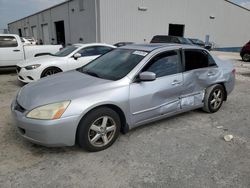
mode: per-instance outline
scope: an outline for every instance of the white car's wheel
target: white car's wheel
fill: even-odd
[[[51,67],[46,69],[42,72],[41,77],[41,78],[53,75],[54,74],[58,74],[56,73],[62,72],[62,70],[56,67]]]

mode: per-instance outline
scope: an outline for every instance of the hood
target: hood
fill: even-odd
[[[39,106],[62,101],[71,100],[81,97],[85,96],[92,93],[98,93],[109,87],[109,84],[114,82],[114,81],[97,78],[77,71],[68,71],[70,72],[61,73],[48,77],[39,80],[39,81],[31,83],[23,87],[20,91],[17,98],[18,103],[27,110],[31,110]]]
[[[46,56],[42,56],[29,59],[22,61],[16,65],[20,67],[25,67],[30,65],[39,64],[51,63],[52,62],[59,61],[65,57],[57,57],[49,55],[44,55]]]

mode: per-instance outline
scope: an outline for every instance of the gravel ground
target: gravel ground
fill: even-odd
[[[242,63],[238,54],[230,53],[216,53],[220,58],[233,60],[237,71],[237,81],[235,89],[219,112],[215,114],[207,114],[198,110],[186,113],[135,129],[125,135],[121,135],[115,144],[110,148],[104,151],[96,153],[88,153],[76,147],[50,148],[35,145],[21,138],[18,134],[11,120],[10,111],[10,104],[21,85],[16,79],[15,71],[9,70],[1,70],[0,77],[0,187],[74,187],[122,187],[126,188],[131,187],[203,187],[250,187],[250,129],[249,125],[250,119],[249,111],[250,107],[250,63]],[[234,135],[234,139],[230,142],[225,142],[222,137],[228,134]]]

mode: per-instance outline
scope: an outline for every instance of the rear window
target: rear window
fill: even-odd
[[[164,36],[154,36],[152,40],[151,39],[151,43],[180,43],[176,37]]]
[[[185,71],[188,71],[196,69],[208,67],[209,65],[208,55],[204,52],[199,50],[185,50]]]
[[[13,47],[17,47],[18,45],[16,38],[12,36],[0,36],[0,48]]]

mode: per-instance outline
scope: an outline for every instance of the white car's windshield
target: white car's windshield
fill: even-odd
[[[60,57],[66,57],[67,56],[77,49],[79,48],[75,46],[68,46],[66,47],[54,54],[53,55],[53,56]]]
[[[114,80],[118,80],[122,78],[128,74],[148,53],[148,52],[136,50],[128,49],[116,49],[104,55],[93,61],[89,64],[79,69],[79,71],[93,76],[105,79]]]

